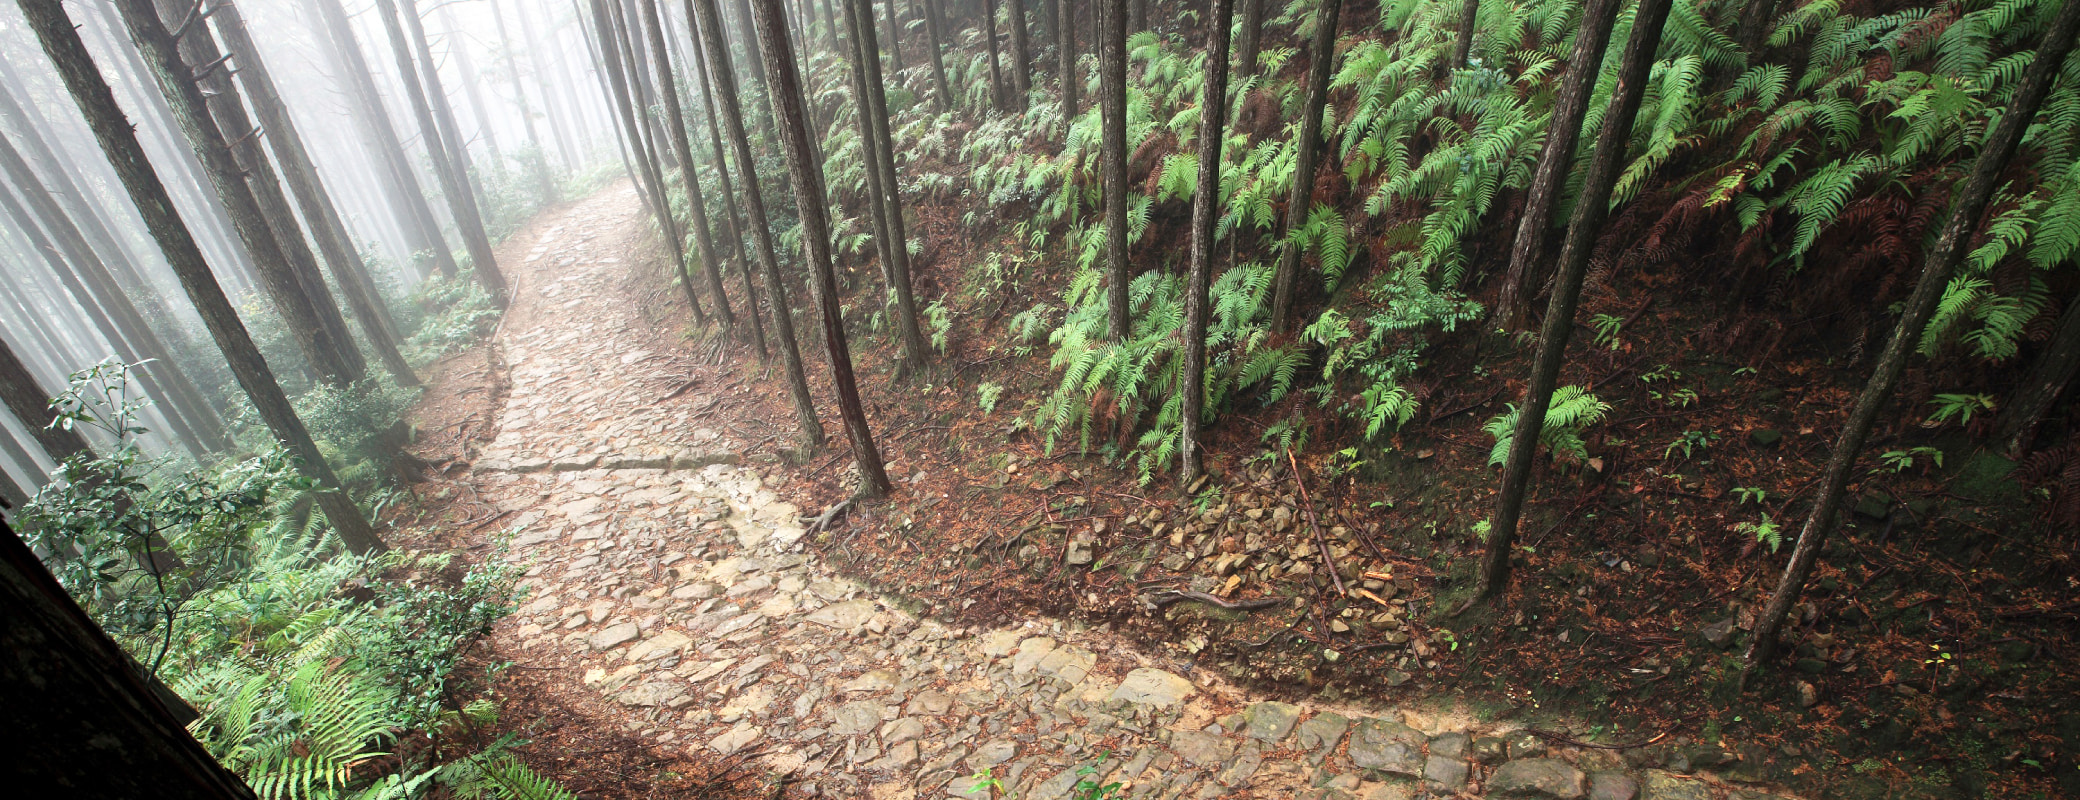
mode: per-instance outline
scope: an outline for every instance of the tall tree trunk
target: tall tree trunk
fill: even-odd
[[[1746,0],[1743,11],[1736,27],[1736,41],[1750,66],[1761,55],[1768,42],[1768,37],[1775,21],[1777,0]]]
[[[503,309],[507,302],[507,284],[497,266],[495,254],[467,181],[466,167],[453,161],[446,141],[453,134],[445,134],[430,102],[428,89],[438,94],[439,81],[430,62],[426,65],[428,75],[423,80],[413,60],[413,46],[401,22],[400,5],[394,0],[377,0],[377,12],[390,43],[393,57],[436,177],[459,233],[470,256],[475,278],[491,297],[498,308]],[[408,21],[417,29],[417,18],[411,0],[404,0],[403,9],[411,14]]]
[[[572,121],[565,117],[580,114],[575,106],[563,107],[549,85],[549,71],[542,52],[543,45],[539,39],[528,10],[528,2],[514,4],[513,11],[521,31],[522,39],[536,87],[543,101],[543,113],[549,122],[553,140],[566,173],[577,171],[581,166],[577,148],[568,129]],[[546,196],[550,204],[561,203],[560,187],[552,176],[544,176],[550,179]],[[515,76],[516,93],[525,94]],[[518,52],[508,53],[509,59],[518,59]],[[503,31],[500,38],[505,39]]]
[[[263,285],[312,369],[327,383],[346,387],[365,375],[348,353],[356,353],[351,342],[337,341],[334,327],[325,324],[315,299],[308,294],[271,226],[215,120],[204,97],[149,0],[123,0],[116,4],[131,35],[190,145],[258,271]]]
[[[691,273],[687,268],[682,237],[672,211],[661,167],[637,132],[642,128],[632,104],[632,83],[627,73],[643,69],[630,49],[625,26],[634,21],[621,19],[612,0],[595,0],[593,7],[594,24],[598,30],[607,73],[619,112],[632,138],[631,147],[635,152],[637,164],[642,173],[641,187],[647,196],[647,202],[673,261],[673,265],[696,320],[705,324],[707,311],[699,303]]]
[[[380,165],[375,174],[386,195],[385,204],[415,253],[426,253],[441,274],[453,278],[458,270],[436,219],[376,88],[374,79],[339,0],[307,0],[304,6],[315,35],[340,78],[352,110],[348,113],[355,123],[369,158]]]
[[[746,134],[733,73],[722,34],[716,0],[691,0],[699,14],[699,27],[708,52],[716,98],[742,173],[742,193],[771,309],[774,334],[781,352],[804,449],[819,448],[825,435],[810,396],[764,204],[753,168],[755,161]],[[819,209],[806,208],[801,211],[805,219]]]
[[[716,314],[726,326],[734,326],[735,322],[724,288],[719,263],[720,259],[714,246],[707,216],[705,198],[690,144],[675,79],[665,58],[666,44],[656,0],[640,0],[647,34],[653,51],[659,55],[656,61],[656,77],[665,106],[669,143],[677,157],[682,179],[687,191],[697,249],[716,305]],[[682,280],[689,295],[693,292],[694,275],[682,269]]]
[[[759,39],[772,89],[778,126],[801,219],[805,256],[822,322],[830,371],[844,423],[861,476],[861,493],[871,497],[884,496],[891,488],[866,419],[853,372],[832,263],[826,205],[816,154],[809,144],[808,121],[802,113],[802,87],[787,37],[779,0],[757,0]]]
[[[1481,0],[1464,0],[1454,51],[1449,67],[1453,69],[1465,69],[1470,67],[1471,52],[1476,30]]]
[[[1925,261],[1923,271],[1871,376],[1844,424],[1817,491],[1815,502],[1801,529],[1795,548],[1779,583],[1755,625],[1745,659],[1749,670],[1771,655],[1786,616],[1800,594],[1837,513],[1844,490],[1879,412],[1893,393],[1914,344],[1949,283],[1953,273],[1971,249],[1973,236],[2005,169],[2074,45],[2076,29],[2080,29],[2080,3],[2068,2],[2060,6],[2004,112],[1987,132],[1969,177],[1951,205],[1950,216]]]
[[[526,86],[521,79],[518,53],[508,31],[505,14],[494,0],[491,11],[501,50],[498,60],[503,66],[514,94],[514,102],[523,125],[523,131],[531,154],[524,165],[533,178],[543,204],[554,204],[559,201],[557,186],[548,167],[548,151],[544,149],[532,107],[528,100]]]
[[[1058,67],[1064,139],[1065,141],[1077,115],[1077,98],[1080,79],[1078,75],[1075,30],[1073,22],[1073,0],[1055,0],[1060,19],[1057,26],[1059,63]]]
[[[1029,94],[1031,90],[1031,63],[1027,16],[1025,0],[1008,0],[1008,10],[1012,52],[1010,69],[1014,94],[1011,109],[1023,113],[1029,106]]]
[[[995,0],[983,0],[985,9],[982,30],[986,38],[991,84],[991,95],[993,107],[1000,111],[1008,107],[1005,94],[1005,84],[1001,74],[999,48],[998,44],[996,4]]]
[[[945,47],[942,19],[936,7],[937,0],[922,0],[926,8],[925,18],[933,77],[938,92],[939,110],[943,112],[961,107],[962,103],[953,93],[945,68],[943,55]]]
[[[1256,76],[1260,51],[1261,31],[1264,7],[1271,0],[1239,0],[1242,4],[1240,11],[1240,36],[1237,46],[1239,50],[1236,77],[1237,81],[1247,81]]]
[[[724,231],[728,244],[728,255],[738,264],[743,286],[747,316],[751,322],[752,336],[761,364],[770,359],[759,309],[758,296],[751,262],[746,252],[740,221],[742,217],[727,160],[716,109],[715,92],[705,48],[701,45],[704,40],[694,7],[694,0],[682,0],[683,9],[695,40],[691,49],[701,95],[715,170],[719,180],[724,206]]]
[[[271,234],[283,260],[308,303],[340,363],[348,370],[344,377],[349,384],[366,378],[366,363],[319,270],[316,259],[282,190],[279,176],[261,146],[261,128],[248,116],[237,86],[232,83],[231,70],[220,68],[226,58],[211,37],[201,34],[178,38],[176,54],[185,62],[176,62],[174,75],[193,75],[206,105],[202,108],[214,122],[214,129],[229,140],[231,156],[264,222],[263,230]],[[158,9],[162,24],[179,24],[193,7],[185,0],[159,0],[151,5]],[[270,265],[256,256],[255,262],[264,272]],[[285,321],[293,319],[288,311],[282,311]],[[179,101],[169,96],[177,109]]]
[[[1342,0],[1323,0],[1317,16],[1315,33],[1310,51],[1311,63],[1306,104],[1302,113],[1291,193],[1286,211],[1285,230],[1289,232],[1304,226],[1312,205],[1314,178],[1318,165],[1329,79],[1333,72],[1336,38]],[[1274,294],[1271,312],[1270,326],[1273,331],[1286,331],[1299,269],[1300,247],[1289,240],[1280,250],[1274,278]]]
[[[1548,228],[1563,193],[1589,100],[1597,82],[1604,52],[1621,4],[1618,0],[1589,0],[1577,30],[1565,77],[1553,104],[1546,137],[1519,220],[1508,266],[1495,309],[1507,328],[1514,330],[1524,327],[1529,306],[1545,276],[1540,268]]]
[[[221,765],[184,727],[194,714],[130,657],[72,599],[4,520],[0,520],[0,654],[0,703],[11,709],[11,791],[30,797],[148,797],[187,800],[253,800],[254,794],[239,777]]]
[[[869,103],[868,77],[863,61],[869,52],[862,44],[860,13],[851,0],[841,0],[845,13],[847,43],[851,49],[846,59],[862,157],[865,164],[866,201],[873,230],[871,236],[878,258],[878,267],[886,285],[892,292],[894,285],[893,262],[887,216],[881,200],[882,194],[879,148],[882,142],[874,135],[875,126]],[[869,28],[876,22],[870,17],[864,21]]]
[[[1125,339],[1129,331],[1129,286],[1131,274],[1128,256],[1126,113],[1126,50],[1127,0],[1100,0],[1104,23],[1099,49],[1100,65],[1101,156],[1102,162],[1106,261],[1108,278],[1108,336],[1116,341]]]
[[[275,436],[299,462],[299,470],[319,484],[319,504],[347,547],[358,554],[386,549],[358,507],[340,491],[342,486],[293,409],[212,273],[189,231],[174,209],[170,198],[58,0],[17,0],[42,46],[51,59],[128,194],[259,415]],[[134,20],[132,35],[152,63],[159,64],[162,87],[185,98],[176,108],[185,124],[213,133],[201,111],[200,91],[191,83],[174,77],[165,67],[179,64],[172,39],[144,0],[120,0],[127,20]],[[219,184],[233,169],[226,145],[218,135],[197,149]],[[258,218],[248,194],[237,213]]]
[[[448,39],[448,51],[460,77],[464,96],[477,131],[490,155],[494,171],[503,173],[505,157],[497,138],[496,127],[490,115],[490,106],[484,102],[478,76],[463,37],[463,30],[454,19],[451,6],[443,5],[438,7]],[[435,62],[429,58],[426,62],[431,72]],[[481,197],[481,185],[478,189]],[[496,17],[495,8],[492,13]]]
[[[36,219],[18,205],[5,188],[0,188],[0,202],[5,202],[7,213],[16,218],[32,249],[37,251],[109,343],[130,363],[148,359],[154,362],[139,370],[140,383],[149,394],[165,402],[168,421],[175,428],[174,432],[199,460],[209,452],[229,450],[231,443],[218,417],[173,358],[171,352],[116,283],[71,219],[57,204],[5,136],[0,136],[0,175],[4,173],[56,241],[55,246],[37,226]]]
[[[1559,266],[1525,396],[1520,405],[1495,513],[1484,546],[1480,583],[1473,600],[1491,598],[1508,586],[1510,556],[1523,505],[1529,492],[1535,456],[1568,343],[1589,257],[1608,215],[1610,196],[1624,161],[1624,152],[1651,70],[1672,0],[1642,0],[1636,11],[1631,34],[1618,67],[1618,82],[1606,111],[1562,247]]]
[[[905,67],[901,52],[901,37],[902,33],[898,11],[897,0],[883,0],[888,33],[888,51],[890,58],[890,66],[897,71],[902,71]],[[873,21],[871,0],[869,0],[866,24],[871,25]]]
[[[2026,447],[2030,436],[2054,403],[2080,372],[2080,297],[2070,299],[2048,346],[2033,365],[1997,420],[1993,441],[1998,448],[2012,457],[2020,454]]]
[[[236,4],[228,2],[216,7],[211,19],[238,66],[238,78],[242,82],[309,229],[366,338],[390,374],[403,386],[414,387],[421,384],[399,351],[372,281],[367,277],[357,253],[293,121],[278,94],[268,68],[251,39]]]
[[[852,24],[853,8],[847,5],[848,25],[859,32],[855,57],[864,94],[859,104],[863,123],[862,135],[871,145],[869,151],[874,162],[869,165],[870,189],[875,193],[871,205],[880,219],[887,243],[885,251],[887,278],[896,306],[895,321],[907,368],[921,368],[929,358],[930,353],[921,331],[911,278],[906,226],[900,196],[900,183],[894,167],[892,138],[887,113],[887,102],[877,51],[878,47],[871,17],[871,0],[840,0],[847,3],[858,2],[860,20]]]
[[[1207,70],[1197,136],[1199,151],[1196,190],[1193,205],[1189,248],[1190,270],[1187,281],[1185,347],[1180,425],[1180,486],[1187,486],[1202,473],[1200,430],[1204,415],[1206,348],[1210,287],[1223,146],[1230,33],[1233,19],[1233,0],[1211,0],[1208,19]]]

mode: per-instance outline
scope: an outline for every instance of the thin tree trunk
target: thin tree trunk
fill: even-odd
[[[1241,20],[1240,35],[1237,47],[1239,51],[1236,78],[1239,83],[1255,77],[1258,65],[1264,7],[1269,0],[1239,0],[1242,4],[1239,10]]]
[[[452,278],[458,273],[456,263],[441,234],[441,228],[409,162],[402,143],[379,96],[371,72],[339,0],[309,0],[304,5],[316,38],[338,72],[353,111],[348,115],[353,118],[369,158],[380,165],[375,174],[386,195],[386,205],[415,253],[427,252],[442,275]]]
[[[148,0],[123,0],[115,4],[183,132],[258,271],[263,284],[310,366],[326,383],[346,387],[364,377],[362,371],[346,354],[354,351],[351,342],[339,342],[296,273],[269,223],[217,123],[212,118],[202,91],[189,76],[189,70]]]
[[[1481,0],[1464,0],[1454,51],[1449,66],[1454,69],[1465,69],[1470,67],[1471,51],[1476,30]]]
[[[566,116],[580,113],[575,107],[563,108],[548,84],[548,71],[543,57],[542,48],[527,8],[528,4],[523,2],[513,5],[513,13],[518,21],[529,64],[542,100],[543,113],[549,122],[552,136],[566,173],[576,171],[581,165]],[[561,202],[560,187],[552,175],[544,175],[549,183],[546,196],[551,205]],[[524,93],[516,73],[514,79],[517,92],[525,105]],[[507,58],[517,60],[518,52],[510,52]],[[501,29],[501,38],[505,40],[505,33]]]
[[[870,57],[862,42],[860,15],[852,0],[841,0],[845,14],[847,39],[850,50],[847,61],[862,157],[865,164],[865,180],[869,218],[873,227],[872,238],[878,257],[878,267],[885,285],[892,293],[894,285],[893,262],[887,216],[881,200],[882,194],[879,148],[882,144],[875,134],[874,119],[870,110],[868,80],[863,60]],[[865,22],[870,27],[875,21],[870,17]]]
[[[1064,142],[1077,116],[1077,98],[1080,79],[1078,75],[1075,29],[1073,22],[1073,4],[1071,0],[1055,0],[1060,19],[1057,26],[1059,63],[1058,67]]]
[[[1008,9],[1012,51],[1010,70],[1014,95],[1012,109],[1022,113],[1028,109],[1031,86],[1031,60],[1027,17],[1025,0],[1008,0]]]
[[[395,0],[377,0],[377,13],[389,39],[394,60],[438,182],[469,255],[476,278],[500,309],[506,307],[508,290],[506,282],[499,271],[494,252],[466,178],[466,167],[453,161],[445,141],[453,135],[445,133],[429,101],[429,90],[439,93],[439,81],[429,61],[423,82],[412,56],[413,46],[401,22],[401,9],[409,14],[413,29],[419,28],[411,0],[403,0],[402,9]],[[446,106],[444,97],[440,97],[442,107]]]
[[[448,51],[461,78],[463,93],[477,130],[490,154],[494,170],[503,173],[505,157],[497,138],[496,127],[489,113],[490,108],[483,100],[479,78],[463,37],[462,29],[454,20],[451,6],[443,5],[438,8],[449,42]],[[429,71],[433,70],[434,61],[429,58],[427,62]],[[495,8],[492,13],[496,17]]]
[[[903,70],[905,66],[901,53],[901,29],[897,4],[897,0],[883,0],[888,33],[888,51],[892,68],[897,71]],[[872,5],[869,0],[866,24],[872,25]],[[846,0],[838,0],[842,3]]]
[[[945,68],[943,54],[945,47],[942,21],[936,6],[937,0],[922,0],[926,7],[925,18],[933,77],[938,91],[939,109],[942,113],[962,106],[961,102],[953,93]]]
[[[365,276],[360,257],[355,249],[293,121],[279,97],[269,71],[249,35],[237,4],[227,2],[217,7],[211,19],[238,66],[238,74],[311,233],[365,336],[386,368],[401,386],[415,387],[421,384],[403,357],[387,323],[372,282]]]
[[[985,9],[982,30],[986,38],[991,84],[992,106],[1000,111],[1008,107],[1005,94],[1005,84],[1001,74],[997,27],[996,0],[983,0]]]
[[[1505,327],[1514,330],[1524,327],[1530,304],[1544,278],[1540,268],[1548,228],[1563,193],[1579,138],[1579,131],[1599,75],[1604,52],[1621,4],[1618,0],[1589,0],[1579,24],[1562,87],[1555,98],[1546,137],[1522,210],[1496,309]]]
[[[1844,490],[1879,412],[1892,396],[1914,344],[1949,283],[1953,273],[1972,247],[1972,238],[2003,173],[2073,47],[2080,20],[2080,3],[2068,2],[2060,6],[2004,112],[1986,134],[1970,175],[1951,207],[1950,216],[1930,253],[1920,276],[1878,364],[1843,426],[1817,491],[1815,503],[1803,525],[1793,553],[1779,583],[1757,621],[1744,660],[1750,670],[1771,655],[1785,618],[1800,594],[1837,513]]]
[[[724,204],[724,231],[729,244],[728,255],[739,265],[748,317],[751,322],[752,336],[761,364],[770,359],[759,308],[757,289],[750,260],[746,252],[740,222],[742,218],[722,139],[714,95],[713,81],[693,0],[681,0],[695,44],[691,49],[699,85],[714,164]]]
[[[1196,190],[1193,204],[1189,250],[1190,270],[1187,281],[1185,347],[1180,425],[1180,486],[1189,485],[1203,471],[1200,435],[1205,403],[1205,375],[1209,296],[1223,144],[1230,34],[1233,17],[1232,0],[1211,0],[1208,19],[1207,69],[1197,136],[1199,151]]]
[[[502,52],[497,60],[502,64],[514,94],[514,100],[531,155],[526,160],[525,168],[531,173],[543,203],[548,206],[559,201],[557,187],[547,163],[548,156],[541,139],[532,107],[528,100],[526,87],[521,78],[517,52],[508,31],[504,12],[494,0],[491,11]]]
[[[661,166],[643,140],[636,138],[630,143],[643,176],[642,186],[648,197],[648,205],[673,260],[673,265],[696,320],[705,324],[707,313],[699,302],[691,273],[686,264],[683,241],[670,205]],[[631,50],[626,27],[635,21],[621,19],[611,0],[593,4],[595,25],[599,32],[608,77],[621,115],[632,136],[641,128],[630,98],[632,84],[627,73],[643,69]]]
[[[0,398],[16,418],[31,435],[53,463],[60,464],[77,455],[92,454],[88,443],[79,430],[55,425],[55,414],[50,405],[51,394],[40,386],[31,371],[7,342],[0,340]]]
[[[1125,339],[1129,331],[1129,286],[1131,274],[1128,258],[1128,235],[1126,169],[1126,66],[1125,33],[1128,20],[1126,0],[1100,0],[1105,24],[1099,47],[1100,65],[1101,156],[1102,162],[1106,261],[1108,278],[1108,336],[1116,341]]]
[[[176,54],[184,61],[171,65],[181,71],[168,73],[185,77],[192,73],[206,103],[202,109],[214,122],[214,131],[228,139],[231,155],[265,225],[296,284],[300,288],[340,363],[346,368],[346,383],[356,383],[366,377],[366,363],[319,270],[316,259],[282,190],[279,176],[261,146],[261,128],[249,118],[237,87],[232,82],[230,69],[208,67],[222,64],[225,57],[211,37],[201,34],[178,38]],[[179,24],[192,8],[186,0],[160,0],[152,5],[157,8],[162,24]],[[255,261],[264,271],[270,266],[257,256]],[[296,319],[283,310],[285,322]],[[180,102],[169,96],[176,108]],[[283,300],[275,295],[277,306]]]
[[[716,314],[725,326],[734,326],[735,322],[724,288],[719,263],[720,259],[714,246],[707,216],[705,199],[689,140],[675,79],[665,58],[666,44],[656,0],[640,0],[651,47],[659,56],[656,61],[656,77],[665,106],[670,145],[677,156],[682,179],[687,191],[697,249],[716,305]],[[682,270],[682,279],[689,294],[693,293],[691,272]]]
[[[387,549],[358,507],[340,491],[341,485],[290,404],[212,273],[136,138],[58,0],[17,0],[140,214],[264,423],[299,462],[299,470],[319,484],[319,502],[345,545],[356,554]],[[150,62],[160,65],[161,87],[184,98],[176,107],[185,124],[210,133],[197,86],[173,77],[166,67],[179,64],[172,39],[144,0],[119,0],[133,37]],[[197,150],[220,185],[233,168],[224,142],[219,135]],[[236,213],[258,218],[247,194]]]
[[[699,26],[708,51],[709,65],[713,72],[715,94],[739,164],[744,171],[742,191],[771,308],[774,334],[781,352],[804,447],[808,449],[819,447],[824,437],[824,430],[816,415],[809,392],[763,201],[752,166],[755,162],[747,138],[728,52],[722,38],[717,0],[691,0],[699,13]],[[820,209],[803,209],[804,219]]]
[[[1333,72],[1336,38],[1342,0],[1324,0],[1319,10],[1310,55],[1312,59],[1306,104],[1302,114],[1293,178],[1293,185],[1286,210],[1285,229],[1288,233],[1288,242],[1281,247],[1274,279],[1274,292],[1270,323],[1271,331],[1285,331],[1299,272],[1300,247],[1290,239],[1290,232],[1303,227],[1311,210],[1315,174],[1318,166],[1323,118],[1326,107],[1329,79]]]
[[[801,220],[805,255],[821,316],[829,366],[844,423],[860,473],[862,494],[871,497],[885,496],[891,488],[867,422],[853,372],[832,263],[826,205],[815,152],[809,144],[808,122],[801,110],[801,81],[790,50],[779,0],[757,0],[759,39],[772,89],[778,125]]]
[[[2054,403],[2080,372],[2080,298],[2070,299],[2048,346],[2033,365],[1997,420],[1994,444],[2012,457],[2020,454],[2026,447],[2030,436]]]
[[[1631,34],[1618,69],[1618,81],[1606,112],[1560,254],[1560,262],[1524,400],[1520,405],[1498,499],[1498,505],[1484,544],[1480,584],[1472,601],[1491,598],[1508,586],[1510,556],[1523,505],[1531,487],[1531,474],[1551,399],[1556,387],[1591,251],[1608,215],[1609,198],[1623,163],[1624,152],[1671,6],[1671,0],[1642,0],[1636,11]]]
[[[859,32],[855,63],[859,65],[864,92],[859,108],[864,120],[862,135],[871,143],[870,190],[876,194],[871,203],[887,238],[886,259],[887,278],[896,306],[895,321],[907,368],[921,368],[931,355],[921,331],[911,278],[906,226],[900,196],[900,183],[894,167],[892,138],[887,113],[887,102],[877,54],[877,42],[870,15],[872,0],[855,0],[864,6],[858,10],[863,19],[850,27]],[[854,12],[848,4],[847,13],[849,23]]]
[[[57,243],[48,239],[27,210],[22,209],[7,190],[0,187],[0,197],[26,237],[113,348],[129,363],[149,359],[155,362],[139,370],[140,382],[148,393],[167,402],[166,415],[173,432],[198,459],[210,452],[228,450],[231,444],[216,414],[173,360],[172,353],[110,276],[99,257],[7,139],[0,136],[0,174],[5,174]]]

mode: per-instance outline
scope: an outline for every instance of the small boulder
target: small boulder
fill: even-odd
[[[1499,767],[1488,781],[1488,788],[1491,794],[1504,797],[1550,798],[1554,800],[1580,800],[1587,796],[1586,775],[1564,760],[1546,758],[1512,760]]]

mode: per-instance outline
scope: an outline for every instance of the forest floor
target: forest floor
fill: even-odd
[[[1391,798],[1525,793],[1551,797],[1766,798],[1781,756],[1750,744],[1667,729],[1621,746],[1588,743],[1590,725],[1413,681],[1458,649],[1421,623],[1432,568],[1422,559],[1378,551],[1347,509],[1322,509],[1318,550],[1266,556],[1269,568],[1304,574],[1313,558],[1379,557],[1350,587],[1374,607],[1327,621],[1309,598],[1284,595],[1256,602],[1274,641],[1283,627],[1324,673],[1346,666],[1396,693],[1325,681],[1287,658],[1278,669],[1308,671],[1297,683],[1199,655],[1210,636],[1232,640],[1253,613],[1147,588],[1094,552],[1107,530],[1143,541],[1142,559],[1233,561],[1221,575],[1240,576],[1238,546],[1216,556],[1205,540],[1229,514],[1266,535],[1293,536],[1296,485],[1261,463],[1224,472],[1228,494],[1194,503],[1136,497],[1131,481],[1023,446],[965,464],[919,454],[920,440],[1003,427],[999,419],[919,420],[877,429],[900,483],[894,499],[827,512],[845,493],[843,453],[793,454],[779,379],[740,343],[689,331],[680,298],[658,279],[655,247],[636,194],[623,183],[550,212],[510,238],[502,257],[515,294],[491,341],[444,363],[416,414],[420,456],[444,467],[400,525],[406,545],[522,564],[522,608],[498,626],[478,657],[484,665],[508,663],[495,684],[506,712],[497,732],[517,733],[530,763],[588,798],[718,796],[1065,799],[1083,779],[1122,783],[1123,797]],[[961,519],[978,540],[961,549],[917,545],[915,522],[927,513]],[[885,364],[863,362],[872,418],[882,425],[902,396],[933,397],[930,387],[884,394]],[[1171,587],[1239,600],[1236,581],[1209,578]],[[1310,641],[1355,630],[1377,641],[1323,647]],[[1131,503],[1126,514],[1086,509],[1099,493]],[[1004,791],[967,794],[986,770]],[[1168,531],[1173,512],[1196,518]]]

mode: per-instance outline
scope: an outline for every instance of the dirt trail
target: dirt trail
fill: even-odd
[[[527,565],[524,607],[494,633],[493,650],[540,677],[590,724],[622,726],[627,734],[704,762],[735,755],[787,776],[785,797],[935,798],[968,796],[974,774],[987,768],[1018,799],[1059,800],[1082,778],[1121,783],[1128,797],[1398,798],[1511,793],[1533,797],[1764,798],[1769,796],[1659,770],[1629,771],[1617,752],[1566,747],[1454,713],[1265,703],[1171,657],[1147,654],[1108,632],[1039,619],[1008,629],[974,630],[914,618],[861,585],[834,574],[806,545],[808,519],[739,457],[747,449],[728,421],[702,415],[715,406],[705,384],[686,389],[693,348],[666,349],[630,293],[628,246],[642,226],[641,205],[625,183],[553,212],[516,244],[533,248],[504,266],[515,284],[513,305],[493,344],[510,387],[496,410],[495,434],[463,480],[517,532],[509,558]]]

